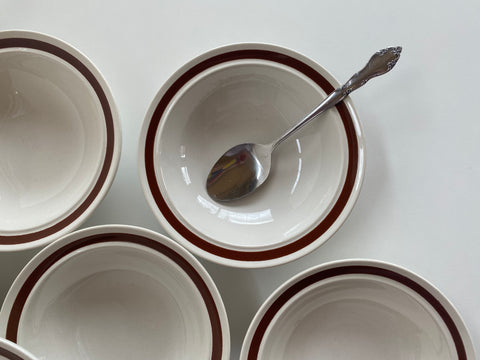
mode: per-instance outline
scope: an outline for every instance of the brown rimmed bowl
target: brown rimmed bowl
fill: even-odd
[[[78,227],[92,213],[109,189],[117,170],[121,147],[121,133],[117,110],[110,90],[105,80],[90,60],[73,47],[58,39],[40,33],[23,31],[2,31],[0,38],[0,251],[10,251],[43,246]]]
[[[395,265],[374,260],[359,259],[335,261],[310,268],[288,280],[267,299],[256,314],[246,334],[239,360],[275,360],[298,359],[356,359],[360,360],[381,359],[411,359],[474,360],[475,356],[471,338],[463,321],[454,307],[442,293],[427,281],[410,271]]]
[[[174,241],[154,232],[136,227],[121,225],[106,225],[77,231],[59,239],[42,250],[28,263],[14,282],[4,301],[0,314],[0,335],[26,348],[41,359],[153,359],[159,357],[169,359],[228,360],[230,355],[230,338],[227,316],[221,297],[212,279],[196,258]]]
[[[352,209],[360,191],[364,173],[364,142],[360,123],[349,97],[344,101],[282,145],[274,154],[271,176],[258,192],[234,203],[220,204],[210,199],[205,188],[206,178],[212,166],[221,154],[234,145],[247,142],[268,143],[288,129],[312,109],[329,93],[341,84],[329,73],[313,61],[291,50],[267,44],[238,44],[215,49],[192,60],[180,69],[168,80],[155,97],[145,117],[139,144],[139,172],[146,199],[160,223],[173,238],[198,255],[215,262],[235,267],[261,267],[277,265],[296,259],[315,249],[329,239],[343,223]]]

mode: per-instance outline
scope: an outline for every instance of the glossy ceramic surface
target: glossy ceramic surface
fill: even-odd
[[[2,338],[0,338],[0,360],[38,360],[34,356],[24,349],[16,344],[12,342]]]
[[[90,61],[70,46],[54,38],[31,32],[10,31],[0,33],[0,252],[43,245],[75,228],[90,214],[108,190],[117,168],[120,153],[121,139],[117,114],[111,94],[103,78]]]
[[[55,242],[39,253],[25,268],[16,280],[7,296],[0,315],[0,333],[8,339],[24,346],[41,359],[83,359],[87,358],[116,359],[128,359],[139,358],[228,360],[230,348],[228,322],[222,301],[213,281],[198,261],[178,244],[163,236],[141,228],[122,226],[102,226],[75,232]]]
[[[363,177],[364,163],[363,137],[357,117],[349,99],[327,112],[322,120],[311,124],[280,147],[273,160],[271,177],[262,189],[251,196],[231,204],[219,204],[212,201],[206,192],[205,183],[209,171],[219,155],[233,145],[244,142],[265,142],[282,134],[313,108],[339,84],[332,76],[316,63],[290,50],[264,44],[242,44],[216,49],[191,61],[174,74],[156,96],[146,116],[141,136],[139,152],[139,167],[141,180],[147,200],[163,227],[177,240],[193,252],[215,262],[238,267],[256,267],[276,265],[299,257],[316,248],[330,237],[344,221],[357,198]]]
[[[452,305],[437,289],[413,273],[393,265],[375,261],[359,260],[349,260],[330,263],[312,268],[296,276],[277,289],[260,308],[248,330],[241,352],[240,360],[266,359],[318,359],[319,354],[328,359],[456,359],[474,359],[473,347],[465,325]]]

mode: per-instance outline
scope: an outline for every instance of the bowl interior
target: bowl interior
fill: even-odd
[[[163,359],[191,359],[193,354],[198,358],[208,358],[211,347],[211,332],[208,313],[200,293],[192,281],[178,265],[164,255],[136,244],[121,243],[110,243],[87,247],[64,258],[44,275],[34,288],[25,305],[19,325],[17,342],[41,358],[54,359],[80,359],[91,358],[114,359],[157,358],[160,353]]]
[[[382,358],[395,359],[457,359],[454,344],[444,323],[433,308],[420,296],[406,287],[391,280],[380,278],[373,275],[344,275],[321,282],[300,292],[287,303],[271,322],[261,347],[259,359],[317,359],[319,354],[326,358],[343,359],[378,359]]]
[[[218,158],[230,147],[245,142],[269,143],[281,135],[319,104],[326,95],[320,87],[304,74],[288,66],[267,60],[244,59],[231,61],[211,67],[190,80],[173,98],[162,117],[155,145],[156,178],[166,202],[174,214],[191,231],[202,238],[225,248],[255,250],[274,248],[298,238],[320,223],[338,197],[344,182],[348,160],[348,147],[344,126],[336,109],[332,109],[281,145],[274,153],[270,178],[257,192],[248,197],[229,204],[217,204],[210,199],[205,188],[206,179],[210,169]]]
[[[90,84],[74,67],[58,57],[39,50],[16,48],[0,49],[0,231],[0,235],[12,235],[21,234],[44,228],[66,215],[85,198],[98,176],[105,152],[106,132],[104,117],[100,102]]]

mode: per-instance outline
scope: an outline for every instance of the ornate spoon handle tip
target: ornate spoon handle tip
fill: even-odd
[[[342,89],[345,95],[349,94],[353,91],[364,85],[366,82],[374,77],[384,74],[391,70],[397,62],[400,56],[402,49],[401,45],[394,47],[390,47],[377,51],[370,59],[363,69],[355,74],[343,85]]]

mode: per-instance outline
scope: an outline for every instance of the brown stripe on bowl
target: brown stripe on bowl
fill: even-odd
[[[226,330],[222,328],[220,317],[215,300],[202,275],[189,263],[190,262],[174,249],[153,239],[133,233],[119,233],[115,232],[111,233],[106,232],[86,236],[65,244],[44,258],[31,272],[21,286],[14,300],[9,313],[6,329],[6,339],[17,343],[21,316],[28,298],[36,284],[47,271],[64,257],[72,253],[88,246],[96,244],[117,242],[137,244],[153,250],[167,257],[182,269],[188,276],[195,285],[200,293],[209,316],[212,342],[211,360],[221,360],[224,349],[223,334]]]
[[[5,358],[9,360],[26,360],[26,359],[22,357],[17,355],[6,349],[0,347],[0,356]]]
[[[29,353],[23,348],[14,343],[13,343],[6,339],[0,337],[0,358],[4,358],[8,360],[36,360],[33,355]]]
[[[465,345],[459,330],[457,326],[448,311],[434,295],[422,285],[408,277],[388,269],[375,266],[363,265],[350,265],[348,266],[339,266],[319,271],[300,279],[278,295],[264,313],[257,325],[248,348],[248,360],[254,360],[258,359],[261,344],[263,340],[268,327],[276,315],[288,301],[308,287],[323,280],[343,275],[359,274],[366,275],[373,275],[395,281],[407,287],[419,295],[428,302],[437,313],[447,327],[455,346],[456,352],[459,360],[467,360],[467,354]]]

